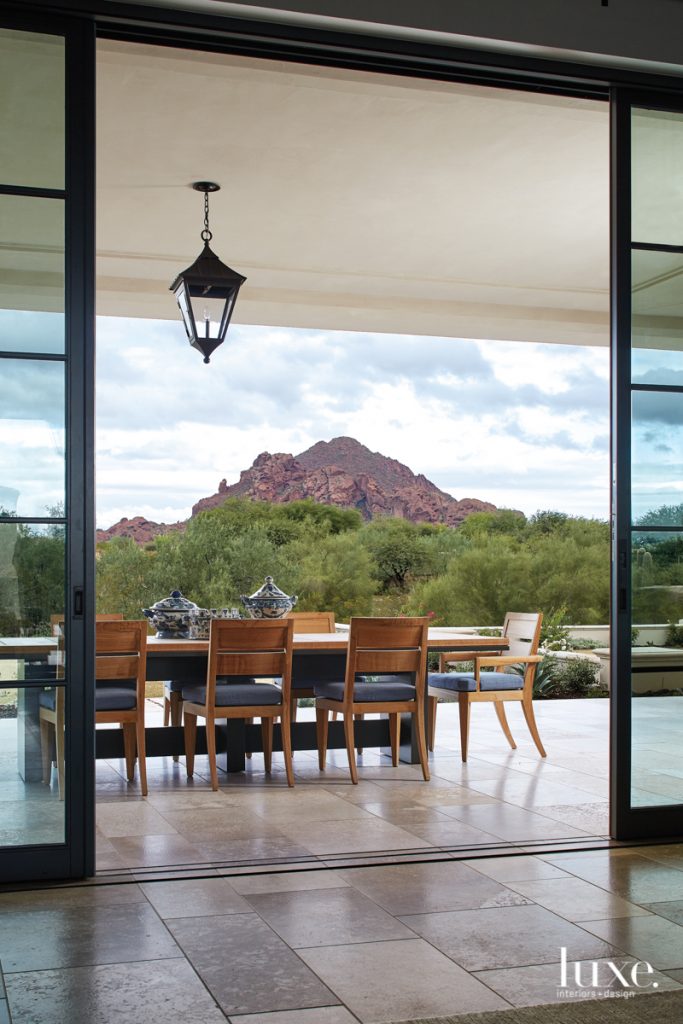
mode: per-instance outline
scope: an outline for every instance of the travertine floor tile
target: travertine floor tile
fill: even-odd
[[[301,950],[300,956],[365,1024],[434,1016],[499,1009],[508,1005],[505,1001],[426,942],[415,939],[407,940],[323,947]]]
[[[206,879],[162,881],[142,884],[141,888],[144,894],[162,919],[207,916],[216,916],[237,913],[249,913],[252,908],[236,891],[226,878],[215,877]]]
[[[225,1024],[225,1017],[185,959],[173,959],[56,970],[40,970],[6,976],[6,982],[13,1024],[113,1024],[140,1024],[144,1022],[163,1022],[167,1024]]]
[[[613,951],[612,946],[539,906],[528,905],[479,910],[471,910],[402,917],[403,921],[430,942],[468,970],[472,971],[555,962],[559,960],[560,947],[566,947],[568,958],[577,959],[609,957]]]
[[[202,980],[226,1014],[234,1015],[335,1004],[340,1001],[259,916],[254,913],[219,917],[189,918],[169,920],[169,928]]]
[[[246,897],[253,908],[292,948],[380,941],[415,937],[412,931],[355,889],[348,886],[344,888],[254,895]]]
[[[18,911],[0,916],[0,961],[6,975],[11,972],[46,970],[52,968],[173,958],[182,954],[156,914],[147,903],[132,903],[118,906],[77,906],[72,909],[58,909],[46,911]]]

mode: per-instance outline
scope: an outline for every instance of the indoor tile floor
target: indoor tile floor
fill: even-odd
[[[351,787],[342,753],[333,755],[323,776],[312,754],[295,754],[297,787],[286,788],[280,762],[269,779],[256,755],[244,774],[225,778],[219,793],[210,792],[203,760],[194,782],[188,784],[183,764],[164,759],[149,760],[149,799],[141,800],[136,784],[125,783],[119,762],[98,764],[99,884],[0,893],[0,957],[5,989],[0,988],[0,1024],[196,1024],[369,1024],[553,1002],[567,997],[560,985],[560,950],[566,950],[570,988],[576,961],[588,972],[595,960],[598,985],[589,995],[610,994],[621,986],[612,969],[647,960],[653,967],[645,986],[654,992],[683,986],[683,844],[610,849],[591,837],[606,832],[606,700],[540,703],[539,725],[550,754],[540,761],[512,710],[510,721],[520,749],[509,751],[490,708],[474,708],[472,757],[464,767],[458,755],[453,708],[441,708],[432,783],[424,784],[413,766],[390,767],[376,751],[364,753],[360,786]],[[542,841],[561,839],[552,852],[540,852]]]

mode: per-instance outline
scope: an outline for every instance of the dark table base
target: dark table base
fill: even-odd
[[[232,719],[216,723],[216,736],[219,767],[228,772],[237,772],[245,770],[245,753],[263,752],[261,723],[247,725],[244,719]],[[147,757],[184,755],[184,735],[182,727],[149,727],[145,729]],[[389,753],[389,719],[382,718],[354,722],[357,746],[386,748],[382,752]],[[101,759],[122,758],[124,754],[122,730],[116,728],[96,730],[96,758]],[[295,722],[291,728],[293,751],[317,750],[316,722]],[[401,760],[412,763],[412,731],[409,716],[403,716],[401,735]],[[346,749],[342,720],[329,722],[328,749]],[[206,738],[205,727],[198,724],[196,754],[206,754]],[[273,750],[282,751],[280,724],[276,723],[274,727]]]

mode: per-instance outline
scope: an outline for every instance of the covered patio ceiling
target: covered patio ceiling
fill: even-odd
[[[236,306],[235,322],[295,327],[595,345],[608,345],[608,109],[598,101],[429,81],[102,40],[98,43],[98,314],[176,320],[178,312],[168,284],[199,253],[203,198],[188,187],[193,180],[210,179],[223,185],[211,204],[211,223],[217,255],[248,278]]]

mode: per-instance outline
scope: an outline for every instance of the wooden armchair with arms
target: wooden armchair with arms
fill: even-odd
[[[503,655],[480,654],[464,651],[442,654],[441,668],[458,661],[474,661],[474,672],[449,672],[429,673],[428,686],[430,728],[430,745],[433,750],[436,721],[436,701],[459,702],[459,711],[462,761],[467,761],[469,733],[470,710],[472,702],[492,702],[502,729],[511,747],[517,749],[505,715],[504,701],[516,701],[521,703],[524,716],[533,740],[541,756],[546,756],[538,731],[533,710],[533,686],[537,664],[543,659],[537,654],[543,615],[539,613],[507,612],[502,633],[508,641],[507,653]],[[523,676],[511,671],[511,666],[525,665]]]

